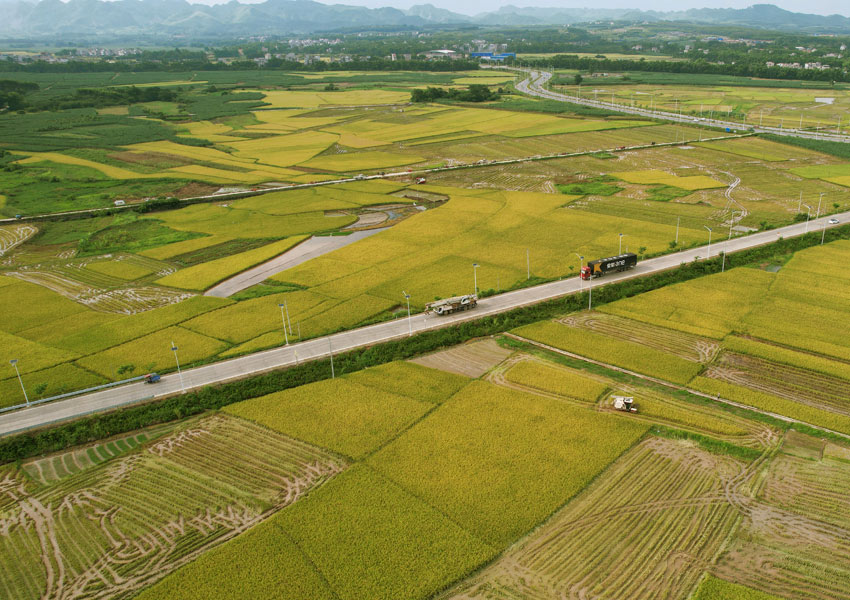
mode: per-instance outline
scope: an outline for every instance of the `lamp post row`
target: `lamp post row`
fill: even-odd
[[[281,310],[281,315],[285,339],[285,345],[289,346],[289,337],[293,332],[287,301],[278,304]],[[180,380],[182,393],[186,393],[186,390],[178,355],[178,348],[172,340],[170,349],[174,352],[175,362]],[[30,402],[18,368],[18,359],[11,359],[10,363],[15,369],[25,400],[26,406],[30,407]],[[401,291],[407,303],[408,329],[408,336],[412,336],[412,317],[410,303],[411,295],[405,291]],[[481,266],[477,263],[473,263],[474,289],[474,294],[478,295],[477,269]],[[579,280],[580,286],[580,292],[583,288],[583,280],[581,276],[581,270],[584,265],[584,256],[574,253],[580,262]],[[802,193],[799,204],[807,209],[807,216],[805,230],[807,234],[812,207],[802,203]],[[588,310],[592,310],[592,281],[588,282]],[[530,279],[530,249],[526,248],[527,279]],[[332,375],[334,377],[333,351],[330,338],[328,338]],[[712,228],[705,226],[709,233],[709,239],[706,258],[710,258]],[[619,244],[618,253],[622,255],[622,240],[625,234],[618,233]],[[824,193],[820,193],[816,219],[819,216]],[[725,271],[725,260],[727,251],[724,247],[722,272]],[[822,228],[822,244],[824,243],[826,224],[825,222]],[[679,219],[677,217],[676,234],[676,241],[678,242]],[[727,241],[731,238],[732,226],[731,224]],[[300,339],[300,322],[298,323],[299,335]],[[298,359],[296,354],[296,365]]]

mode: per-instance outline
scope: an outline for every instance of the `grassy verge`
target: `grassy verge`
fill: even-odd
[[[650,433],[657,436],[675,440],[687,440],[695,443],[701,448],[709,452],[716,454],[726,454],[749,462],[761,456],[761,451],[754,448],[744,447],[693,432],[688,432],[660,425],[655,425],[651,428]]]

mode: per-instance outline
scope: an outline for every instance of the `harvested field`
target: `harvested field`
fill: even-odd
[[[177,303],[195,295],[193,293],[154,287],[138,287],[108,290],[90,287],[79,281],[70,278],[58,272],[28,270],[12,272],[7,275],[43,286],[98,311],[130,315]]]
[[[846,492],[850,487],[850,466],[842,460],[829,457],[802,457],[782,452],[771,464],[768,477],[761,496],[764,501],[789,511],[836,525],[850,532],[850,498]],[[824,445],[822,441],[811,439]]]
[[[16,225],[0,227],[0,257],[9,252],[10,250],[26,241],[38,232],[37,227],[30,225]]]
[[[428,367],[462,375],[473,378],[478,378],[507,358],[513,351],[503,348],[493,339],[486,339],[457,346],[435,353],[413,359],[412,362]]]
[[[176,425],[172,423],[165,424],[153,427],[99,443],[58,454],[26,462],[22,467],[33,480],[44,485],[49,485],[79,472],[136,449],[142,445],[163,436],[175,429]]]
[[[686,443],[649,437],[627,453],[576,498],[529,537],[515,545],[492,565],[446,594],[443,598],[540,600],[576,598],[680,599],[688,596],[733,529],[738,512],[727,500],[725,490],[741,472],[743,465],[730,458],[711,454]]]
[[[308,490],[343,469],[344,463],[319,450],[234,418],[216,415],[195,421],[131,454],[65,477],[46,487],[39,488],[7,470],[0,481],[0,509],[6,517],[0,536],[0,595],[8,600],[39,598],[128,598],[181,565],[186,564],[212,546],[224,542],[301,497]]]
[[[60,261],[24,266],[6,274],[12,277],[42,286],[97,311],[124,314],[133,314],[157,308],[185,300],[195,294],[145,285],[151,279],[171,274],[177,269],[166,263],[133,254],[117,254],[91,257],[64,262]],[[128,280],[139,280],[141,284],[128,286]]]
[[[764,393],[802,403],[810,406],[843,414],[850,415],[850,387],[846,380],[759,358],[731,352],[723,352],[714,364],[710,365],[704,374],[707,377],[743,386]]]
[[[715,340],[665,328],[605,313],[593,312],[571,315],[558,321],[572,327],[582,328],[672,354],[693,362],[708,363],[714,359],[720,349],[720,343]]]
[[[845,600],[850,597],[850,520],[847,516],[848,503],[846,491],[850,481],[850,463],[830,457],[819,459],[792,456],[786,452],[777,456],[769,467],[758,501],[747,507],[739,532],[711,572],[724,580],[736,582],[780,597],[822,600]]]

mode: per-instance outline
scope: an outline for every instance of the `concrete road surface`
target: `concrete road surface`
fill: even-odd
[[[705,246],[643,261],[633,270],[590,282],[581,281],[576,277],[501,294],[481,300],[475,310],[441,317],[422,314],[335,334],[183,371],[182,378],[175,373],[164,376],[158,384],[134,383],[60,401],[18,410],[0,415],[0,436],[44,425],[130,404],[151,398],[171,395],[182,391],[218,383],[292,365],[302,361],[327,357],[330,351],[337,353],[443,327],[578,292],[591,284],[593,288],[630,278],[637,277],[676,267],[684,262],[691,262],[697,257],[708,258],[709,249]],[[829,218],[838,218],[843,224],[850,219],[850,212],[813,220],[726,241],[718,240],[710,246],[711,257],[716,257],[720,251],[734,252],[773,242],[779,238],[798,236],[807,231],[821,232],[825,228],[835,227],[827,222]],[[572,253],[573,249],[565,249],[565,253]]]
[[[387,228],[374,229],[354,232],[344,236],[314,236],[280,255],[270,260],[222,282],[207,291],[204,295],[226,298],[263,281],[276,274],[296,266],[302,263],[370,236],[382,231]]]

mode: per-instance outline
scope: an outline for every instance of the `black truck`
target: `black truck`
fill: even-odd
[[[581,279],[586,280],[593,278],[599,277],[612,272],[619,272],[631,269],[635,267],[637,263],[637,255],[633,253],[626,253],[621,255],[589,261],[588,264],[581,269]]]

